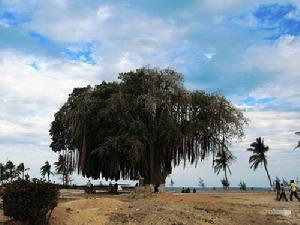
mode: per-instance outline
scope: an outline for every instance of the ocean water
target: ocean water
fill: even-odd
[[[221,187],[203,187],[205,188],[197,187],[190,187],[186,186],[188,187],[165,187],[165,191],[169,192],[173,192],[180,193],[182,190],[182,188],[187,189],[185,188],[190,188],[191,193],[194,188],[195,188],[197,193],[198,192],[214,191],[214,190],[218,191],[225,190]],[[270,191],[270,188],[260,187],[247,187],[246,191],[249,192],[266,192]],[[241,191],[239,187],[231,187],[226,191],[233,192],[239,192]]]

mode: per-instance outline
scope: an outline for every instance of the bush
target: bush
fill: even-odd
[[[228,189],[230,185],[229,181],[227,181],[224,177],[221,181],[222,184],[224,189]]]
[[[246,190],[247,188],[246,183],[244,181],[240,181],[239,187],[240,185],[240,190]]]
[[[56,185],[42,181],[36,180],[32,181],[19,179],[7,185],[4,191],[3,200],[3,205],[4,215],[12,217],[17,220],[24,222],[30,225],[43,225],[47,224],[53,209],[57,206],[58,194],[58,189]]]

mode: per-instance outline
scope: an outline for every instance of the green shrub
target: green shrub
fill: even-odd
[[[246,190],[247,188],[246,183],[244,181],[240,181],[239,187],[240,185],[240,190]]]
[[[36,180],[32,181],[26,180],[17,180],[6,186],[3,197],[3,205],[4,215],[12,217],[17,220],[25,222],[25,224],[34,225],[43,225],[47,224],[53,209],[57,206],[58,194],[58,189],[56,185],[42,181]]]
[[[230,185],[229,181],[224,178],[221,180],[222,186],[223,184],[223,189],[228,189]]]

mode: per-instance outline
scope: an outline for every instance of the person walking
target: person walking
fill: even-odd
[[[86,193],[90,193],[91,191],[91,183],[89,179],[86,185]]]
[[[300,200],[300,198],[298,196],[298,192],[297,194],[298,188],[295,183],[294,180],[291,180],[289,187],[290,187],[290,201],[294,200],[293,199],[293,195],[294,196],[296,197],[299,202]]]
[[[276,195],[276,200],[279,200],[281,193],[281,187],[279,179],[276,179],[275,183]]]
[[[280,189],[280,197],[279,195],[278,201],[281,201],[282,198],[284,198],[286,202],[287,200],[288,202],[288,200],[285,193],[285,189],[283,184],[281,184]]]

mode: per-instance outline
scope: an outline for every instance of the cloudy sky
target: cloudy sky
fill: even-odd
[[[249,153],[245,150],[256,137],[262,136],[270,149],[268,154],[269,168],[272,177],[278,176],[288,179],[300,177],[300,150],[292,151],[299,138],[293,133],[300,130],[300,1],[262,0],[245,1],[241,0],[114,0],[40,0],[0,0],[0,163],[9,159],[16,163],[24,162],[30,169],[29,173],[33,176],[39,176],[39,168],[48,159],[52,164],[58,156],[49,149],[50,140],[48,132],[53,115],[66,100],[73,88],[90,84],[94,85],[104,80],[108,81],[117,80],[118,73],[127,71],[147,65],[163,68],[170,67],[185,75],[185,86],[189,89],[200,89],[209,92],[220,92],[245,111],[245,116],[250,119],[245,138],[231,147],[238,160],[232,167],[231,185],[236,186],[242,179],[250,186],[268,186],[268,181],[264,169],[258,168],[256,172],[251,171],[248,163]],[[199,175],[203,178],[207,186],[219,186],[222,176],[213,175],[210,158],[197,166],[175,168],[171,177],[177,186],[197,185]],[[86,182],[75,176],[74,182]]]

